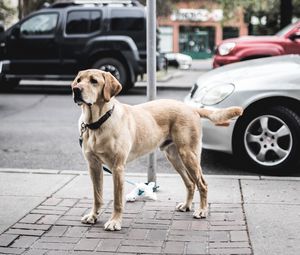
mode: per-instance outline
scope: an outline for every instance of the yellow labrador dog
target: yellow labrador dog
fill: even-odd
[[[155,150],[158,147],[165,152],[165,155],[182,178],[187,190],[186,201],[177,205],[177,211],[190,211],[196,186],[200,194],[200,206],[193,214],[195,218],[204,218],[208,215],[207,192],[207,184],[203,176],[200,164],[201,140],[200,117],[208,118],[217,125],[228,125],[231,118],[242,114],[242,108],[234,107],[214,111],[192,108],[179,101],[171,100],[157,100],[134,106],[123,104],[117,101],[114,97],[121,91],[122,85],[109,73],[94,69],[89,70],[80,71],[72,84],[74,102],[81,106],[82,112],[79,122],[79,130],[83,141],[82,146],[83,153],[88,163],[89,171],[93,185],[94,201],[92,211],[80,220],[84,223],[92,224],[96,222],[98,211],[103,203],[103,177],[102,164],[107,165],[112,171],[114,190],[113,212],[110,219],[103,227],[107,230],[120,230],[122,220],[124,180],[124,170],[126,163]]]

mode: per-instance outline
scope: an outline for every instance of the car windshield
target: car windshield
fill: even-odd
[[[276,33],[277,36],[283,36],[284,35],[294,27],[295,23],[292,23],[288,25]]]

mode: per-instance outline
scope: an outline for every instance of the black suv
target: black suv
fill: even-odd
[[[137,76],[146,72],[146,16],[145,7],[136,1],[68,1],[66,2],[59,2],[31,14],[10,28],[6,31],[0,31],[0,84],[8,88],[16,87],[22,79],[50,79],[71,80],[80,69],[95,68],[111,72],[120,82],[126,90],[134,86]]]

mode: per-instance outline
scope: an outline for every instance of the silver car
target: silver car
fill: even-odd
[[[213,126],[210,121],[203,120],[203,147],[207,149],[216,150],[235,154],[245,164],[250,164],[273,173],[284,173],[294,168],[299,161],[300,151],[300,55],[287,55],[277,57],[265,58],[247,61],[229,65],[211,71],[201,76],[191,90],[189,94],[185,99],[186,104],[197,107],[214,108],[222,108],[232,106],[242,106],[245,114],[232,122],[228,128]]]

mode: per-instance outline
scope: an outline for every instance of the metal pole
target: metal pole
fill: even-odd
[[[147,0],[147,95],[148,101],[154,100],[156,97],[156,0]],[[156,182],[156,176],[157,160],[156,153],[154,152],[149,155],[148,162],[148,182]]]

